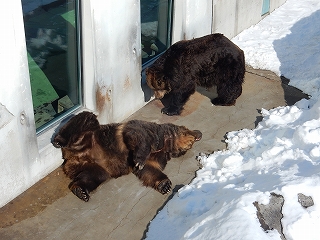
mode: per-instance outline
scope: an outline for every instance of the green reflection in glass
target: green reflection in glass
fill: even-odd
[[[38,131],[48,126],[51,122],[77,107],[81,104],[79,64],[79,48],[77,16],[77,2],[74,0],[22,0],[26,40],[28,55],[29,69],[34,110],[36,126]]]

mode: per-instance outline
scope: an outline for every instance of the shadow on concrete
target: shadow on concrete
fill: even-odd
[[[155,58],[148,62],[142,66],[141,77],[141,88],[144,93],[144,100],[145,102],[149,102],[153,96],[154,95],[153,90],[151,90],[148,86],[146,82],[146,72],[145,74],[146,69],[154,63],[154,61],[156,61],[161,54]]]
[[[288,106],[292,106],[293,105],[297,102],[304,98],[305,99],[309,99],[310,97],[310,96],[299,89],[289,85],[290,80],[283,76],[280,77],[282,83],[281,84],[282,87],[284,91],[284,97],[286,102]]]

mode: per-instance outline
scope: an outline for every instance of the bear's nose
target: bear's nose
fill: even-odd
[[[58,142],[54,142],[52,143],[54,147],[59,148],[61,148],[62,147],[60,143]]]
[[[199,141],[202,137],[202,133],[198,130],[194,130],[193,132],[195,133],[196,141]]]

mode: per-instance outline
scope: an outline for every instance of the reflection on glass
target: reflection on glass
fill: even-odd
[[[142,64],[145,64],[156,56],[165,51],[170,45],[170,35],[171,27],[170,29],[171,21],[171,6],[172,0],[141,0],[141,32]]]
[[[78,40],[76,15],[77,9],[76,0],[22,0],[28,60],[34,110],[36,126],[38,131],[44,128],[51,121],[80,105],[79,63],[78,48],[79,44]]]

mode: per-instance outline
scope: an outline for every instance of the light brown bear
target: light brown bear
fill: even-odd
[[[171,157],[178,157],[186,153],[192,147],[195,142],[201,139],[202,133],[197,130],[190,130],[183,126],[179,126],[172,124],[159,124],[137,120],[132,120],[125,123],[117,123],[100,125],[95,114],[88,112],[82,112],[69,120],[59,131],[53,140],[53,145],[58,148],[62,148],[62,155],[65,161],[63,165],[63,172],[72,180],[69,186],[70,190],[78,197],[84,201],[89,201],[89,193],[96,189],[100,184],[111,178],[117,178],[132,172],[141,180],[143,185],[147,187],[151,187],[163,194],[167,194],[171,191],[172,185],[168,177],[162,171]]]

